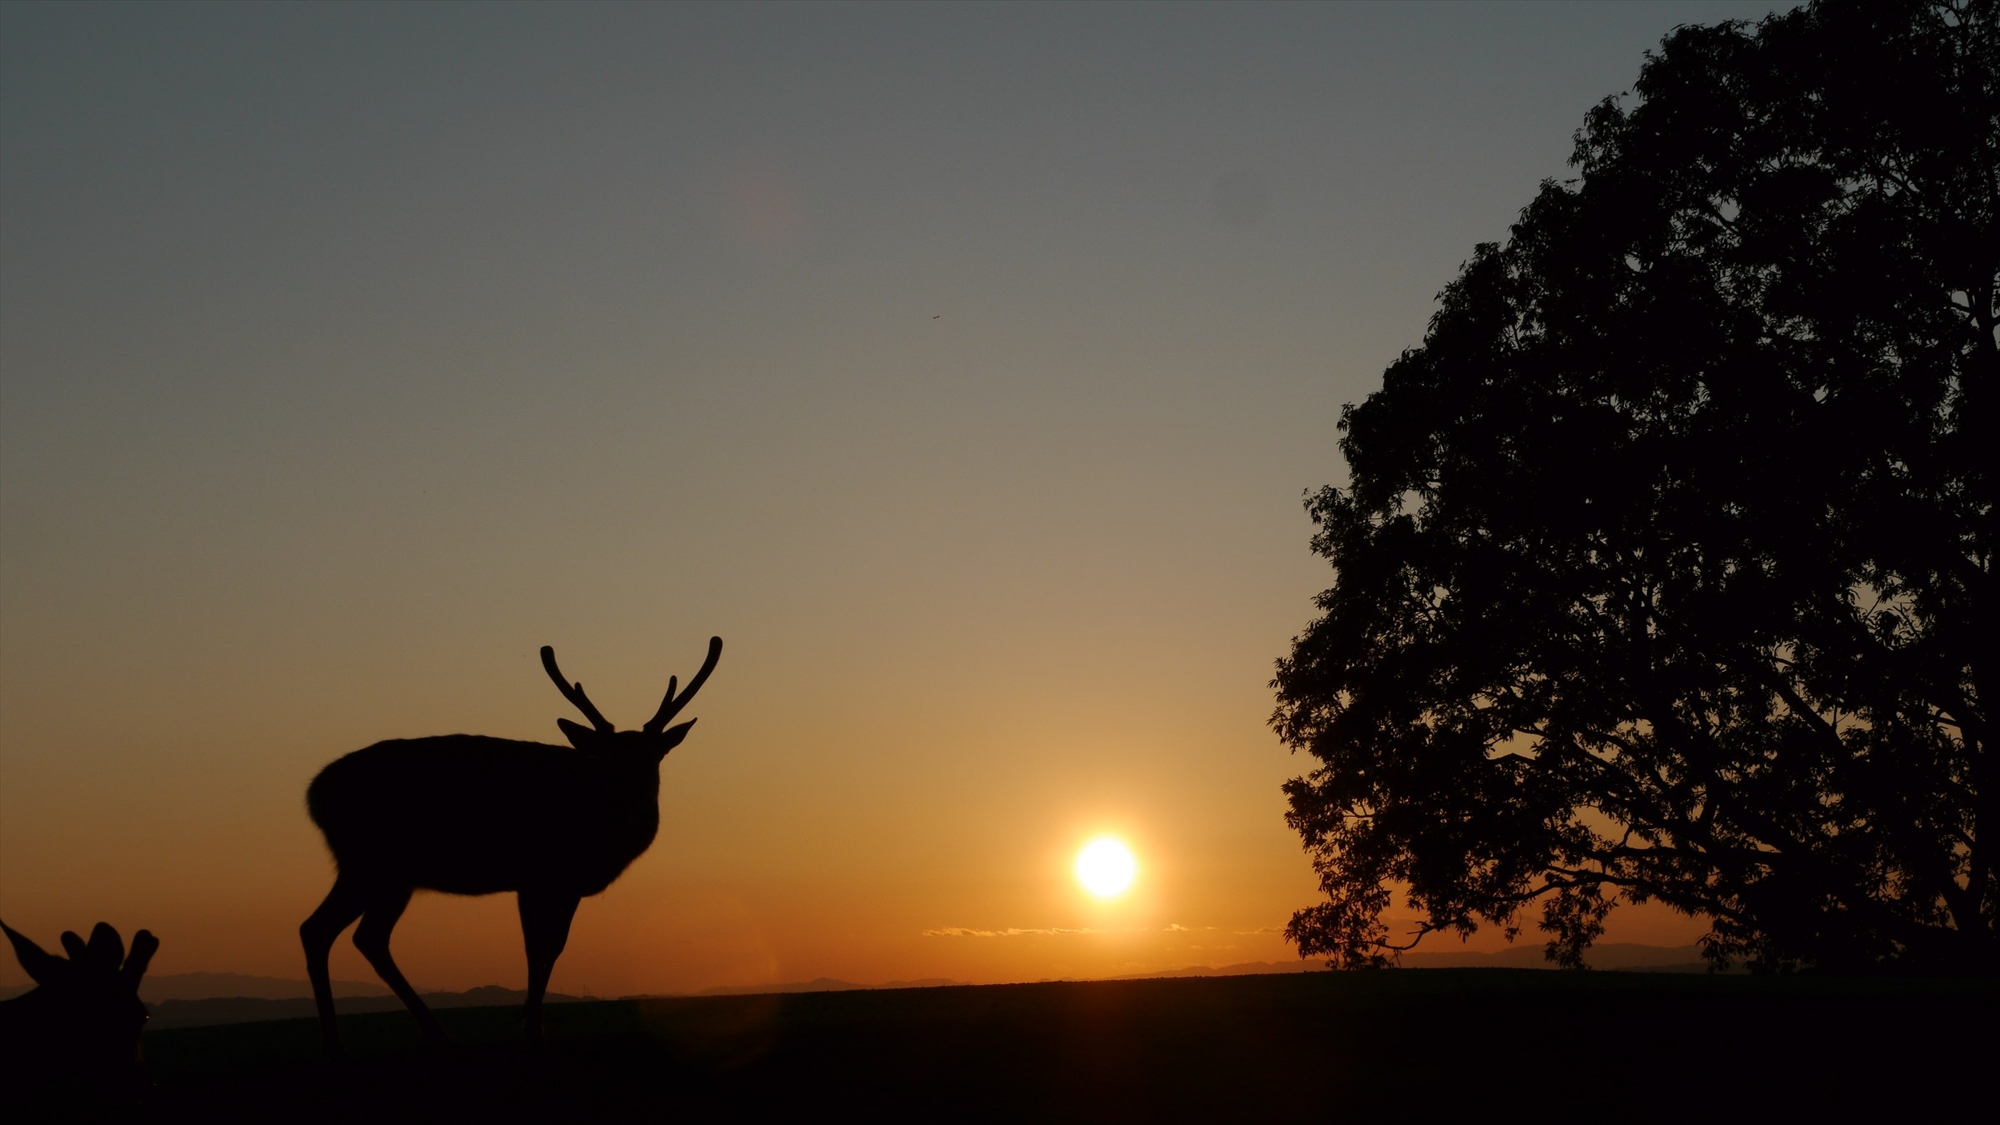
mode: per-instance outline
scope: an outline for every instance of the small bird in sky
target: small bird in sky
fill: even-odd
[[[941,314],[936,314],[938,315],[934,315],[932,319],[936,320],[937,319],[941,319]]]

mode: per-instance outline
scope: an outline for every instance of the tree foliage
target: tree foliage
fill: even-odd
[[[1607,99],[1577,133],[1574,181],[1545,183],[1503,244],[1482,244],[1444,294],[1427,333],[1339,423],[1351,484],[1309,496],[1315,548],[1336,570],[1315,619],[1277,666],[1275,730],[1317,766],[1285,787],[1327,899],[1296,913],[1286,933],[1302,950],[1347,966],[1378,964],[1430,932],[1518,926],[1536,904],[1552,960],[1575,966],[1617,902],[1657,900],[1712,921],[1705,953],[1762,969],[1990,971],[2000,960],[1994,842],[2000,816],[1985,698],[1994,691],[1992,450],[2000,356],[2000,2],[1817,4],[1759,21],[1676,29],[1644,63],[1631,109]],[[1382,917],[1399,885],[1422,920],[1411,934],[1392,934]]]

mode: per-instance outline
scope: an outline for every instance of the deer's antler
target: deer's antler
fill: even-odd
[[[675,692],[677,679],[672,676],[664,699],[656,715],[643,726],[647,733],[658,733],[680,712],[704,683],[716,666],[722,647],[720,636],[711,638],[704,663],[683,691],[677,697]]]
[[[616,729],[598,710],[585,694],[581,683],[570,683],[558,667],[552,646],[545,646],[540,649],[541,660],[546,671],[566,699],[588,719],[597,731],[609,733]]]

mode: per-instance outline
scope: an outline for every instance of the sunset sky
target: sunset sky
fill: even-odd
[[[1271,671],[1331,574],[1310,552],[1301,492],[1344,479],[1334,422],[1424,330],[1437,292],[1564,164],[1587,107],[1631,86],[1645,50],[1676,24],[1763,15],[1771,3],[1323,6],[0,6],[0,918],[44,942],[102,920],[162,937],[154,972],[229,971],[303,978],[296,927],[330,886],[331,862],[303,807],[304,786],[325,762],[379,739],[462,732],[556,741],[566,706],[536,661],[547,643],[614,722],[636,726],[719,633],[728,649],[688,713],[701,721],[664,766],[659,839],[608,893],[584,903],[552,987],[603,996],[812,979],[1013,981],[1296,958],[1276,931],[1317,893],[1278,786],[1303,768],[1268,731]],[[420,989],[521,983],[524,965],[512,898],[420,897],[396,933],[397,958]],[[1097,899],[1071,869],[1086,841],[1119,837],[1138,865],[1125,893]],[[1704,927],[1659,911],[1623,913],[1604,940],[1684,944]],[[375,979],[344,939],[334,976]]]

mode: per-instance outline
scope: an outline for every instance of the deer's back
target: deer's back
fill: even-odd
[[[452,735],[428,738],[385,741],[344,756],[325,767],[308,788],[307,805],[344,875],[460,894],[484,894],[536,886],[559,887],[581,895],[599,892],[650,844],[657,827],[657,772],[649,779],[608,778],[594,769],[572,748],[482,736]]]

